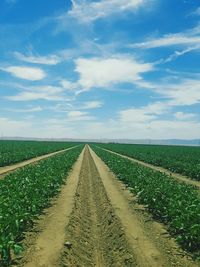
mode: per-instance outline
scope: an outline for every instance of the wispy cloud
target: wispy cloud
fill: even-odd
[[[162,47],[179,46],[183,46],[181,47],[199,45],[200,41],[200,27],[199,25],[195,27],[186,31],[173,34],[166,34],[161,37],[153,38],[143,42],[129,45],[129,47],[136,48],[142,48],[146,49]]]
[[[83,111],[85,112],[77,110],[72,110],[74,111],[69,111],[67,115],[67,120],[70,121],[86,121],[90,120],[89,121],[94,119],[94,117],[90,115],[88,114],[90,113]]]
[[[78,84],[76,82],[72,82],[67,80],[65,80],[64,79],[60,81],[60,83],[63,88],[67,90],[72,90],[73,91],[77,89],[78,88]]]
[[[41,86],[39,87],[33,87],[29,88],[29,90],[24,91],[12,96],[10,96],[4,97],[8,100],[13,101],[30,101],[39,100],[58,101],[65,101],[66,99],[62,93],[63,93],[63,88],[51,86]]]
[[[168,105],[164,105],[166,104],[162,102],[153,102],[155,103],[151,103],[146,106],[140,107],[138,108],[134,107],[122,110],[119,113],[119,117],[120,121],[126,122],[139,123],[143,123],[151,121],[156,119],[158,116],[163,114],[167,112],[169,109]]]
[[[17,52],[14,52],[14,55],[18,60],[30,63],[38,64],[51,65],[55,65],[61,62],[62,60],[61,58],[56,55],[42,56],[35,55],[31,54],[29,55],[25,55],[21,53]]]
[[[104,104],[100,101],[90,101],[83,103],[83,105],[81,107],[81,109],[92,109],[101,108],[103,105]]]
[[[37,106],[35,107],[19,108],[11,108],[13,109],[9,108],[3,110],[5,110],[11,112],[27,113],[31,113],[40,112],[44,109],[40,106]]]
[[[173,53],[165,59],[159,61],[161,62],[158,63],[165,63],[170,62],[186,54],[196,50],[200,50],[200,45],[196,45],[196,46],[186,48],[186,49],[178,51],[178,50]]]
[[[15,4],[19,1],[17,0],[6,0],[4,1],[8,4]]]
[[[176,77],[176,79],[173,79],[173,77],[168,77],[167,81],[166,79],[155,82],[146,82],[144,81],[137,83],[138,86],[144,88],[151,90],[157,94],[162,98],[162,101],[163,106],[173,107],[174,106],[188,106],[200,103],[200,81],[199,77],[191,79],[192,78],[180,78]],[[165,100],[163,100],[164,97]]]
[[[197,7],[199,8],[195,8],[197,9],[195,10],[191,13],[188,15],[192,15],[195,16],[193,15],[198,16],[200,15],[200,7]]]
[[[24,66],[9,66],[11,67],[0,68],[0,70],[10,73],[13,76],[21,79],[33,81],[36,81],[44,79],[46,77],[46,73],[40,68],[36,68]]]
[[[190,120],[196,118],[196,114],[192,113],[178,112],[177,111],[174,115],[174,116],[176,119],[185,121],[186,120]]]
[[[134,11],[138,9],[140,7],[146,4],[148,2],[145,0],[103,0],[96,2],[97,1],[71,0],[72,4],[72,9],[68,13],[68,15],[77,19],[81,21],[82,22],[86,23],[102,18],[107,17],[113,14],[117,13],[121,13],[127,11]]]

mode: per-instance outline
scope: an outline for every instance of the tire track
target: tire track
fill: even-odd
[[[113,174],[101,159],[90,148],[90,152],[95,163],[109,198],[116,214],[120,220],[125,234],[135,256],[137,266],[144,267],[173,267],[171,266],[181,267],[185,266],[190,267],[200,266],[198,262],[194,262],[180,249],[172,238],[165,236],[167,230],[162,225],[155,222],[135,201],[133,196]]]
[[[76,266],[87,267],[94,266],[101,267],[105,266],[114,267],[129,267],[136,266],[133,253],[125,236],[122,226],[111,205],[100,177],[95,164],[87,147],[86,148],[78,186],[75,199],[75,207],[72,213],[69,224],[66,229],[66,246],[64,249],[61,260],[63,266]]]
[[[65,238],[65,227],[69,220],[74,204],[74,197],[79,179],[80,171],[82,164],[84,149],[80,155],[77,161],[74,165],[72,170],[69,174],[65,185],[62,187],[60,195],[52,202],[52,206],[44,211],[44,215],[40,217],[39,221],[36,222],[36,225],[32,232],[26,234],[25,242],[24,246],[26,249],[21,260],[19,261],[18,266],[29,267],[56,267],[60,265],[58,263],[63,246]]]

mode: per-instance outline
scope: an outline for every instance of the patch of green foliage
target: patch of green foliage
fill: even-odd
[[[137,195],[139,203],[143,203],[156,219],[165,223],[168,227],[170,233],[175,237],[177,241],[182,247],[184,249],[192,253],[199,258],[200,254],[200,196],[198,191],[195,187],[178,182],[166,175],[157,171],[152,170],[148,168],[132,162],[117,155],[110,153],[95,146],[91,146],[97,154],[102,159],[121,181],[125,183],[128,187],[133,188],[130,190]]]
[[[16,163],[36,157],[46,154],[69,148],[78,144],[79,143],[60,142],[38,141],[10,141],[0,140],[0,167],[10,165]]]
[[[49,206],[51,198],[55,196],[60,190],[61,185],[65,183],[67,174],[72,167],[83,147],[82,145],[73,149],[43,160],[36,164],[27,166],[7,176],[2,180],[0,180],[0,266],[8,266],[11,261],[11,253],[19,254],[22,249],[20,243],[23,238],[23,233],[33,226],[33,220],[35,219],[42,213],[43,209]]]
[[[193,179],[200,181],[200,147],[173,146],[155,145],[142,145],[120,144],[98,144],[98,146],[102,147],[127,156],[132,157],[137,159],[154,165],[163,167],[173,172],[179,173],[187,176]]]

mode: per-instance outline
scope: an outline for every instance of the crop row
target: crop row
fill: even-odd
[[[60,190],[61,185],[65,182],[66,176],[82,150],[83,146],[78,146],[78,147],[41,161],[37,164],[27,166],[7,176],[2,180],[0,180],[0,266],[9,264],[11,260],[11,254],[13,253],[17,254],[21,252],[22,248],[20,242],[23,238],[23,232],[33,227],[33,221],[41,213],[43,209],[49,206],[50,199],[57,194]]]
[[[132,157],[145,162],[158,166],[161,166],[173,172],[179,173],[187,176],[193,179],[200,181],[200,147],[173,146],[149,145],[141,145],[119,144],[101,144],[99,146],[116,152],[127,156]]]
[[[57,142],[35,141],[9,141],[1,140],[0,143],[0,167],[10,165],[16,163],[33,158],[39,156],[60,150],[61,150],[77,145],[77,143]]]
[[[143,203],[156,219],[165,223],[168,227],[169,231],[176,239],[179,244],[185,249],[200,258],[199,247],[200,249],[200,196],[198,192],[194,187],[180,183],[172,179],[168,176],[164,174],[147,168],[136,163],[131,162],[128,160],[101,149],[95,146],[91,146],[94,150],[123,183],[124,182],[137,196],[139,203]]]

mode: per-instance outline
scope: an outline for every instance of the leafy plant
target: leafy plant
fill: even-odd
[[[37,218],[44,208],[49,206],[51,198],[55,196],[60,190],[61,185],[64,183],[67,174],[73,165],[81,151],[83,147],[82,145],[74,149],[51,157],[41,161],[38,164],[30,165],[18,170],[7,176],[2,180],[0,180],[0,266],[5,265],[5,266],[10,264],[12,253],[16,254],[20,253],[22,249],[21,245],[21,241],[23,238],[23,233],[33,226],[33,220]]]
[[[57,142],[39,141],[10,141],[0,140],[0,167],[3,166],[9,165],[29,159],[35,157],[65,149],[77,145],[78,143]]]
[[[98,146],[114,151],[127,156],[132,157],[137,159],[154,165],[163,167],[173,172],[179,173],[187,176],[193,179],[200,181],[200,147],[173,146],[149,145],[141,145],[119,144],[98,144]]]
[[[162,173],[155,171],[114,154],[101,149],[95,146],[91,146],[95,151],[122,182],[123,182],[137,195],[138,201],[146,206],[149,212],[151,212],[156,219],[161,221],[168,225],[169,232],[176,237],[177,242],[186,250],[193,253],[198,257],[200,256],[200,196],[198,191],[195,187],[178,182],[172,179],[168,176]]]

